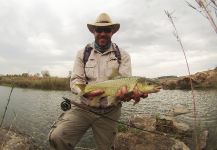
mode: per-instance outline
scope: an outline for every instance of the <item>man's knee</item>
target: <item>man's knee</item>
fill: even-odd
[[[62,149],[66,150],[70,149],[70,150],[74,149],[74,148],[76,144],[72,139],[72,141],[68,139],[65,137],[63,136],[66,134],[63,134],[63,130],[60,128],[55,128],[53,129],[52,129],[49,135],[49,139],[50,147],[57,150],[62,150]]]
[[[50,145],[52,148],[57,148],[57,144],[60,139],[60,138],[59,134],[54,130],[56,129],[52,129],[49,134],[49,138],[48,136]]]

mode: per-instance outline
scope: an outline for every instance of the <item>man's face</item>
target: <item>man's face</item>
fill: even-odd
[[[112,28],[110,27],[96,27],[95,30],[94,34],[95,38],[95,42],[101,47],[105,47],[106,46],[110,43],[111,43],[111,38],[113,34],[112,32]]]

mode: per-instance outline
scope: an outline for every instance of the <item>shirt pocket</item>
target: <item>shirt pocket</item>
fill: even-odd
[[[119,69],[119,65],[118,60],[116,57],[110,57],[108,61],[107,60],[107,64],[106,75],[109,76],[110,76],[114,70],[118,70]]]
[[[85,67],[85,72],[88,79],[92,79],[96,78],[96,64],[97,66],[96,60],[92,59],[89,59],[86,64]]]

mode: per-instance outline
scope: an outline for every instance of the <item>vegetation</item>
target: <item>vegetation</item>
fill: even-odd
[[[118,132],[127,132],[128,131],[128,127],[125,125],[118,123],[117,126]]]
[[[44,77],[36,76],[32,76],[25,73],[21,74],[23,75],[11,75],[1,76],[0,79],[0,85],[11,86],[19,87],[24,88],[42,89],[47,90],[70,90],[69,83],[69,78],[51,77],[47,73]]]
[[[215,18],[217,6],[217,4],[216,0],[195,0],[195,2],[199,5],[197,6],[192,6],[194,5],[186,1],[189,7],[190,7],[198,12],[209,21],[212,27],[217,34],[217,23]]]
[[[0,85],[8,86],[12,86],[24,88],[42,89],[47,90],[70,90],[69,81],[69,77],[67,78],[54,77],[50,76],[49,72],[45,71],[44,71],[40,73],[42,74],[41,75],[38,73],[34,75],[30,75],[27,73],[23,73],[20,75],[4,75],[0,76]],[[194,89],[217,89],[217,67],[214,68],[209,70],[196,73],[190,76],[193,84]],[[184,76],[180,77],[174,76],[164,76],[158,78],[163,87],[163,89],[167,89],[171,90],[176,89],[184,90],[187,89],[191,89],[190,80],[189,76]]]

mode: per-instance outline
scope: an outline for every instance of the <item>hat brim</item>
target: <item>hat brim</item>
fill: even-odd
[[[97,23],[93,24],[87,24],[87,26],[90,32],[93,33],[95,32],[95,28],[98,27],[102,27],[111,26],[112,30],[113,29],[112,33],[113,31],[113,34],[117,32],[119,30],[120,26],[120,24],[116,23],[115,24],[111,23]]]

